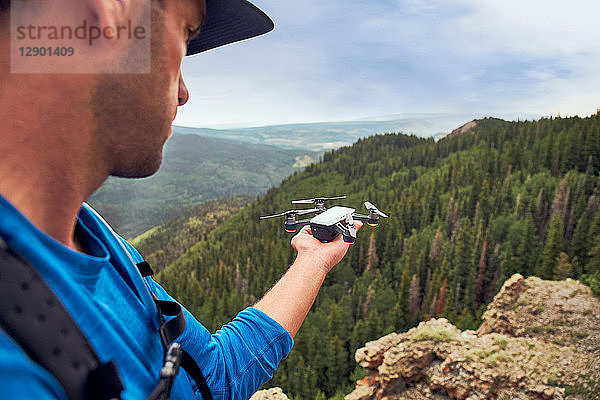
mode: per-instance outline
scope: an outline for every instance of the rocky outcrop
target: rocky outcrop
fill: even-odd
[[[469,132],[471,130],[477,126],[477,121],[473,120],[455,129],[444,137],[450,137],[455,136]]]
[[[393,333],[373,342],[368,343],[356,352],[356,361],[366,369],[366,377],[357,383],[355,390],[345,400],[387,399],[391,400],[440,399],[503,399],[600,399],[600,300],[592,294],[588,287],[574,280],[546,281],[534,277],[526,279],[517,274],[508,280],[482,317],[483,322],[478,331],[460,331],[445,319],[432,319],[402,334]]]
[[[271,389],[257,391],[249,400],[288,400],[288,398],[282,391],[282,389],[277,387],[278,388],[269,388]]]

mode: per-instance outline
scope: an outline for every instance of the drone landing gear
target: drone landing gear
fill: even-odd
[[[343,239],[344,243],[351,245],[355,243],[355,238],[354,238],[350,236],[343,236]]]

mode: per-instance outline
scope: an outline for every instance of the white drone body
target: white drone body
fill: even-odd
[[[310,220],[310,225],[313,236],[323,242],[328,242],[334,239],[341,233],[345,242],[351,244],[356,240],[356,230],[352,216],[355,210],[356,209],[338,206],[335,206],[317,215]]]
[[[317,215],[310,220],[311,224],[323,225],[324,226],[329,226],[333,225],[341,220],[345,219],[346,215],[354,213],[355,209],[351,208],[338,206],[335,206],[322,213]]]

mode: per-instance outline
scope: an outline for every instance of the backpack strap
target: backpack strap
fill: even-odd
[[[53,374],[71,400],[118,400],[124,388],[115,363],[111,361],[102,363],[89,342],[62,303],[38,272],[28,261],[8,246],[0,236],[0,327],[18,343],[31,359]],[[161,370],[159,384],[147,400],[168,399],[180,364],[194,380],[204,400],[213,400],[207,383],[200,369],[192,357],[174,341],[178,337],[184,332],[186,323],[182,308],[178,303],[171,301],[161,301],[151,292],[158,308],[161,325],[159,333],[165,350],[165,361]],[[151,276],[153,272],[148,263],[138,263],[142,276]],[[40,335],[39,332],[48,332],[52,334]],[[165,316],[173,317],[166,321]]]
[[[142,277],[149,277],[154,275],[154,272],[149,263],[145,261],[136,264],[137,267]]]
[[[57,296],[31,264],[12,249],[0,237],[0,264],[2,268],[0,272],[0,326],[19,344],[32,360],[51,372],[62,386],[69,399],[89,399],[98,400],[119,399],[123,386],[114,361],[102,363],[87,339]],[[40,331],[50,333],[40,335]]]
[[[185,351],[178,343],[174,342],[185,330],[186,323],[185,316],[181,307],[177,302],[160,300],[150,291],[159,311],[161,325],[159,330],[165,353],[165,367],[170,361],[177,366],[173,375],[176,375],[179,365],[184,368],[190,377],[195,381],[196,385],[200,391],[204,400],[213,400],[206,380],[201,370],[190,354]],[[151,276],[155,273],[147,262],[145,261],[136,264],[143,278]],[[155,393],[159,388],[169,384],[172,385],[172,381],[166,380],[161,370],[161,379]],[[153,397],[154,393],[147,400],[163,398],[161,397]],[[166,321],[164,316],[174,317]],[[167,387],[167,394],[171,387]]]

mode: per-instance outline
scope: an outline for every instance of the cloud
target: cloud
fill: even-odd
[[[232,45],[184,60],[183,71],[191,93],[190,102],[180,112],[176,122],[183,125],[212,126],[232,124],[259,124],[348,119],[406,112],[450,112],[496,114],[511,111],[539,113],[588,114],[599,108],[597,96],[600,90],[597,68],[600,63],[600,37],[597,33],[596,20],[600,12],[600,3],[580,0],[565,3],[554,0],[530,0],[526,2],[511,0],[449,0],[441,2],[382,0],[375,1],[341,0],[290,0],[284,1],[262,0],[254,2],[275,19],[277,30],[263,37]]]

